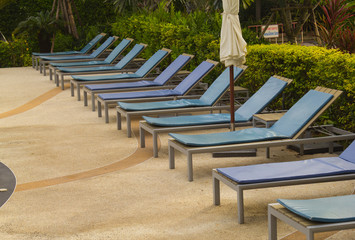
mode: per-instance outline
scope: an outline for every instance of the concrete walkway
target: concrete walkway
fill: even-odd
[[[116,130],[114,109],[110,109],[110,124],[105,124],[103,119],[97,118],[97,113],[71,97],[68,88],[63,91],[55,87],[54,83],[30,67],[0,69],[0,161],[8,166],[16,176],[18,185],[12,197],[0,210],[0,239],[34,239],[38,240],[57,239],[227,239],[267,239],[267,204],[273,202],[278,198],[312,198],[350,194],[354,188],[355,181],[317,184],[312,185],[253,190],[245,192],[245,216],[246,224],[238,225],[236,213],[236,193],[227,187],[221,185],[221,205],[217,207],[212,204],[211,168],[282,161],[306,159],[311,156],[299,156],[294,152],[281,147],[272,149],[272,159],[265,159],[264,149],[259,149],[257,157],[247,158],[231,158],[213,159],[209,153],[195,156],[195,181],[187,182],[185,156],[176,155],[176,170],[168,170],[167,134],[160,136],[161,146],[158,158],[152,158],[151,141],[147,141],[148,146],[144,149],[138,148],[137,135],[138,118],[133,125],[135,137],[127,139],[125,128],[121,131]],[[303,239],[303,235],[281,222],[278,231],[283,240]],[[317,239],[355,239],[355,231],[350,230],[317,235]],[[329,154],[318,154],[311,157],[330,156]]]

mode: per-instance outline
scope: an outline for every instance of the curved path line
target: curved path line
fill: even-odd
[[[146,148],[142,148],[138,147],[135,152],[128,157],[124,159],[105,166],[74,174],[48,179],[20,184],[16,186],[15,192],[28,190],[50,186],[69,182],[92,177],[109,173],[131,167],[143,162],[149,159],[153,156],[152,141],[148,141],[151,139],[151,136],[147,136],[147,140]],[[0,114],[0,119],[15,115],[30,110],[48,100],[52,98],[58,94],[63,91],[59,88],[55,88],[28,102],[19,107],[9,111]],[[132,128],[135,137],[138,133],[138,120],[132,120]],[[160,142],[158,142],[159,146],[160,149]]]
[[[131,155],[124,159],[105,166],[90,170],[74,174],[48,179],[32,182],[20,184],[16,186],[15,192],[24,191],[39,188],[51,186],[70,182],[93,177],[125,169],[136,165],[150,159],[153,155],[152,141],[148,141],[151,139],[151,136],[147,136],[148,138],[147,144],[145,148],[138,147],[135,152],[131,154]],[[137,137],[138,129],[138,120],[134,120],[132,123],[134,134]],[[160,147],[160,141],[159,143],[159,149]]]
[[[59,88],[55,88],[51,90],[28,102],[21,106],[9,111],[2,113],[0,113],[0,119],[3,118],[15,115],[29,110],[39,105],[55,96],[61,92],[63,91]]]

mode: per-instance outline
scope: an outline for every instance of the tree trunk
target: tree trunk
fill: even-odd
[[[72,10],[70,1],[68,0],[66,0],[67,10],[68,15],[69,23],[70,24],[73,36],[77,39],[79,39],[79,38],[75,22]]]
[[[38,37],[40,52],[42,53],[46,53],[50,52],[51,48],[51,39],[50,35],[45,32],[41,31],[38,33]]]

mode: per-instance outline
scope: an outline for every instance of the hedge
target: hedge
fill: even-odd
[[[249,88],[254,93],[271,75],[278,75],[293,79],[293,81],[285,90],[285,105],[287,109],[289,108],[306,93],[309,89],[313,89],[317,86],[321,86],[341,90],[344,92],[335,103],[319,118],[321,123],[326,124],[332,124],[348,131],[355,132],[355,56],[350,54],[343,53],[337,50],[331,50],[321,47],[309,47],[294,45],[282,44],[284,45],[271,44],[273,45],[254,45],[248,46],[248,51],[246,64],[248,68],[240,83],[241,85]],[[273,105],[280,108],[281,100]]]
[[[8,42],[0,41],[0,68],[9,67],[15,67],[30,66],[31,64],[31,55],[29,47],[27,41],[22,39],[14,39]]]

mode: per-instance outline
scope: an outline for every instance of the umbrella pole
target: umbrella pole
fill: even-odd
[[[229,68],[230,78],[230,120],[231,118],[230,130],[233,131],[235,130],[235,126],[234,109],[234,67],[232,64]]]

